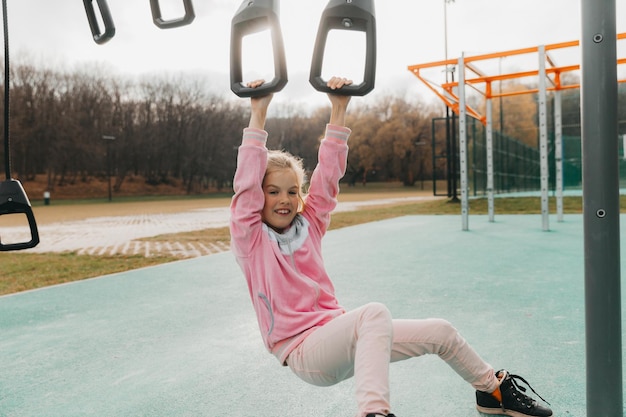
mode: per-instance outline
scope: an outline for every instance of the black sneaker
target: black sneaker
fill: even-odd
[[[370,413],[365,416],[367,417],[375,417],[379,416],[386,417],[395,417],[395,415],[393,414],[388,414],[386,415],[378,413]]]
[[[538,404],[536,400],[524,394],[526,388],[520,386],[516,381],[518,380],[524,383],[534,393],[542,400],[548,404],[540,395],[539,396],[525,379],[519,376],[510,374],[505,370],[501,370],[496,373],[496,377],[500,380],[500,390],[502,397],[502,402],[495,398],[492,394],[480,391],[476,391],[477,408],[479,412],[494,415],[505,415],[515,417],[523,417],[527,416],[540,417],[549,417],[553,416],[552,409]]]

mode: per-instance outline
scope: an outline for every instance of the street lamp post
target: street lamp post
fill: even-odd
[[[448,59],[448,36],[447,15],[447,4],[450,3],[454,3],[455,0],[444,0],[444,40],[445,44],[444,46],[445,58],[446,62]],[[446,81],[448,81],[447,72],[446,70]]]
[[[419,151],[418,153],[420,160],[420,176],[421,190],[424,190],[424,157],[422,149],[423,145],[424,147],[428,143],[422,140],[417,140],[419,141],[414,142],[414,144]]]
[[[111,167],[110,148],[110,144],[115,140],[115,136],[106,135],[102,135],[102,139],[106,141],[107,147],[106,154],[107,166],[108,188],[108,201],[110,202],[112,201],[112,197],[111,174]]]
[[[447,170],[448,176],[448,197],[451,197],[451,202],[458,202],[459,200],[457,194],[457,172],[456,149],[455,121],[454,112],[451,114],[449,106],[446,106],[446,146],[448,158]],[[454,3],[455,0],[444,0],[444,52],[446,62],[448,59],[448,35],[447,12],[447,3]],[[446,84],[450,81],[450,75],[452,78],[452,82],[454,82],[454,66],[450,67],[446,65],[445,72]]]

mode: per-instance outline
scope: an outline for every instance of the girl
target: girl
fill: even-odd
[[[437,354],[476,389],[477,408],[482,413],[547,417],[552,416],[552,411],[518,390],[515,380],[524,380],[503,370],[497,372],[479,357],[450,323],[442,319],[392,320],[389,310],[381,303],[371,303],[348,312],[336,300],[332,283],[324,268],[320,243],[330,223],[330,214],[336,206],[340,180],[345,173],[348,149],[347,142],[351,132],[345,125],[345,115],[351,97],[330,93],[331,117],[319,149],[319,162],[312,175],[308,195],[303,198],[304,169],[300,160],[285,152],[268,151],[266,147],[267,132],[263,130],[271,95],[251,99],[251,115],[248,128],[244,129],[234,180],[234,195],[231,206],[231,247],[246,279],[265,345],[283,366],[287,366],[304,381],[319,386],[329,386],[354,376],[359,417],[392,416],[389,401],[389,363],[427,354]],[[332,77],[327,84],[333,91],[352,83],[344,78]],[[253,88],[263,85],[263,80],[247,84]]]

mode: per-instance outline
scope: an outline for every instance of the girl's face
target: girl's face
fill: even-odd
[[[292,169],[280,169],[266,174],[263,183],[263,190],[265,198],[265,202],[262,213],[262,221],[280,234],[291,224],[297,213],[299,205],[299,187],[296,174]]]

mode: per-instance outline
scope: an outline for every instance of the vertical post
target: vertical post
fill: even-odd
[[[546,65],[545,46],[541,45],[538,50],[539,62],[539,109],[540,151],[540,175],[542,226],[542,231],[549,231],[549,190],[548,151],[547,124],[547,104]]]
[[[448,197],[451,198],[450,202],[458,202],[457,193],[457,177],[456,150],[455,119],[455,113],[450,111],[450,107],[446,106],[446,123],[447,167],[448,179],[447,183],[448,187]],[[454,3],[455,0],[444,0],[444,52],[445,60],[448,61],[448,40],[447,7],[447,3]],[[454,66],[450,67],[446,64],[445,73],[446,83],[450,82],[449,81],[448,73],[451,75],[451,80],[454,84]]]
[[[462,230],[466,231],[469,230],[469,214],[468,191],[468,178],[467,155],[467,131],[466,120],[467,116],[465,88],[465,73],[464,54],[462,54],[458,61],[459,71],[458,91],[459,103],[459,145],[460,149],[459,154],[460,159],[461,195]]]
[[[488,214],[489,222],[494,222],[494,177],[493,154],[493,116],[492,103],[493,99],[489,96],[486,101],[486,120],[487,124],[486,129],[486,148],[487,170],[487,183],[488,205]],[[491,89],[491,85],[489,85],[489,90]]]
[[[604,417],[621,416],[623,412],[621,325],[620,253],[618,139],[616,41],[616,0],[581,0],[582,31],[581,44],[582,55],[581,114],[583,171],[585,286],[586,372],[587,417]]]
[[[554,109],[555,131],[555,153],[556,175],[556,195],[557,217],[557,222],[563,222],[563,191],[564,187],[563,180],[563,154],[562,131],[562,97],[561,90],[557,89],[555,92]]]
[[[449,160],[451,165],[451,202],[459,202],[457,191],[457,176],[459,173],[458,168],[458,164],[457,155],[458,157],[457,149],[456,118],[456,114],[453,110],[450,115],[451,119],[450,129],[451,133],[450,138],[450,156]],[[454,83],[454,67],[450,68],[451,78],[451,82]],[[465,112],[465,106],[464,109]]]
[[[447,196],[452,198],[452,181],[453,173],[452,166],[453,166],[452,162],[451,149],[452,149],[451,144],[452,137],[451,136],[451,114],[450,107],[446,105],[446,115],[445,119],[446,123],[446,164],[447,186]]]
[[[476,143],[476,136],[477,136],[475,119],[470,119],[472,120],[471,127],[471,134],[468,138],[468,142],[467,145],[468,149],[472,149],[473,151],[471,154],[472,159],[471,164],[472,180],[472,184],[473,196],[477,196],[477,188],[478,190],[477,181],[477,152],[475,152],[477,144]],[[468,171],[468,176],[470,172]],[[469,170],[469,165],[468,166],[468,170]]]
[[[499,83],[499,95],[500,93],[499,102],[499,127],[500,127],[499,131],[502,136],[504,133],[504,119],[503,106],[502,87],[502,81],[500,78]],[[499,60],[499,74],[502,75],[502,59],[506,57],[500,57]]]
[[[436,174],[437,170],[437,166],[436,159],[437,161],[436,150],[436,119],[431,119],[431,138],[432,160],[432,164],[433,170],[432,179],[433,195],[436,196],[437,194],[437,176]],[[448,109],[447,105],[445,109]],[[447,124],[447,119],[446,122]]]
[[[112,197],[111,174],[111,165],[110,144],[115,140],[115,136],[106,135],[102,135],[102,139],[106,141],[107,147],[106,152],[107,166],[108,188],[108,201],[110,202],[112,201]]]
[[[548,106],[546,102],[547,91],[546,80],[546,48],[542,44],[539,48],[539,141],[539,155],[541,175],[541,227],[544,232],[550,230],[550,210],[548,204],[548,136],[548,118],[547,116]]]

